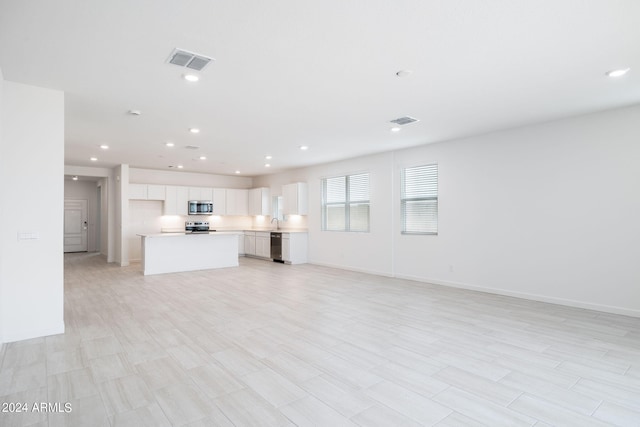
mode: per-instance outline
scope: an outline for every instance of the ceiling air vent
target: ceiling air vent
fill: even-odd
[[[198,71],[202,71],[201,70],[214,59],[195,53],[175,48],[166,62]]]
[[[400,125],[404,125],[415,122],[419,121],[419,120],[412,117],[406,116],[389,121],[392,123]]]
[[[197,150],[201,148],[198,146],[192,145],[188,145],[184,147],[189,150]]]

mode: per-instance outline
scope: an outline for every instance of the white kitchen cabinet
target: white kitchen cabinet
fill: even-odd
[[[166,186],[165,192],[164,215],[188,215],[188,188],[180,186]]]
[[[165,198],[163,214],[166,215],[177,215],[177,211],[176,207],[177,207],[176,201],[177,197],[177,186],[166,186],[165,193]]]
[[[179,186],[177,188],[177,196],[176,200],[177,204],[176,209],[178,215],[188,215],[188,188]]]
[[[238,235],[238,255],[240,256],[244,256],[245,254],[245,246],[244,235],[243,233]]]
[[[270,199],[270,190],[267,188],[255,188],[249,190],[248,195],[248,211],[249,215],[270,215],[270,209],[269,205]]]
[[[248,189],[226,189],[226,215],[248,215]]]
[[[166,188],[164,185],[142,184],[129,184],[129,199],[136,200],[165,200],[166,196]]]
[[[206,187],[188,187],[188,200],[208,201],[212,201],[213,197],[213,189]]]
[[[147,200],[160,200],[164,201],[166,197],[166,186],[162,185],[155,185],[149,184],[147,187]]]
[[[259,257],[270,258],[270,232],[255,232],[255,255]]]
[[[289,234],[283,234],[282,237],[282,260],[286,262],[290,262],[291,261],[290,248],[290,238]]]
[[[189,187],[188,190],[188,199],[191,200],[204,200],[200,198],[200,187]]]
[[[282,185],[283,215],[306,215],[308,212],[308,207],[307,184],[302,182],[297,183]]]
[[[282,254],[284,262],[290,264],[299,264],[307,262],[308,242],[308,234],[300,232],[292,233],[286,233],[282,232]]]
[[[212,189],[213,213],[215,215],[227,215],[226,202],[226,189],[216,188]]]
[[[145,184],[129,184],[128,188],[129,192],[129,199],[134,200],[147,200],[147,192],[148,186]]]
[[[251,255],[255,256],[256,254],[256,239],[255,232],[251,232],[245,231],[244,234],[244,249],[245,255]]]

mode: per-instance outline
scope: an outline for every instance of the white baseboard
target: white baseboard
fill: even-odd
[[[64,322],[61,322],[58,326],[50,328],[40,330],[18,331],[7,333],[2,337],[4,342],[4,343],[8,343],[47,336],[61,334],[65,332]]]
[[[622,307],[612,306],[601,304],[596,304],[583,301],[554,297],[522,292],[517,292],[501,289],[484,287],[462,283],[428,279],[420,277],[407,275],[397,275],[394,277],[410,280],[444,286],[481,292],[506,296],[542,302],[567,306],[598,311],[603,312],[640,318],[640,310],[635,310]]]
[[[391,274],[386,272],[372,270],[368,269],[364,269],[356,267],[337,265],[326,263],[312,262],[308,262],[308,264],[316,265],[326,267],[345,270],[350,271],[375,275],[387,277],[395,277]]]
[[[387,277],[392,277],[426,283],[493,294],[506,296],[542,302],[598,311],[608,313],[640,318],[640,310],[629,309],[622,307],[598,304],[582,301],[522,292],[516,292],[502,289],[478,286],[464,283],[445,281],[434,279],[429,279],[417,276],[393,274],[355,267],[316,262],[309,262],[309,264],[370,274]]]

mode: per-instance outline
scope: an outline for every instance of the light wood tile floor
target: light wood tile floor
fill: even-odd
[[[70,402],[72,413],[0,414],[0,426],[339,426],[521,426],[600,426],[605,425],[640,426],[640,319],[308,265],[290,266],[242,258],[239,268],[143,277],[139,265],[122,268],[106,264],[103,257],[84,254],[65,255],[65,334],[7,344],[0,366],[0,402]]]

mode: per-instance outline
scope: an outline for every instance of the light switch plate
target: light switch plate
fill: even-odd
[[[40,238],[39,233],[37,232],[18,232],[18,240],[36,240]]]

